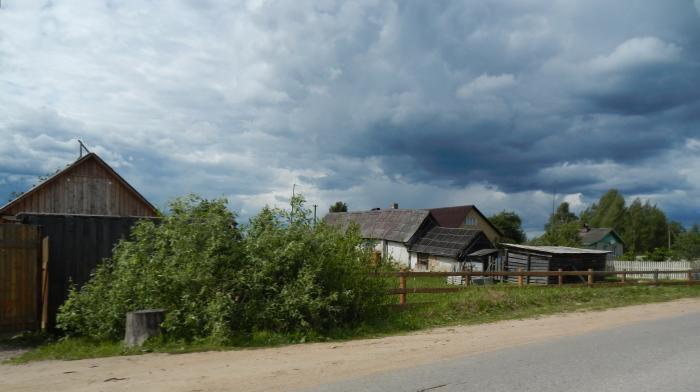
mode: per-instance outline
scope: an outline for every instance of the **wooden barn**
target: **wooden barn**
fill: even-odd
[[[20,213],[41,213],[119,216],[158,216],[158,210],[96,154],[89,153],[70,165],[29,190],[0,208],[0,217],[6,220],[12,220],[14,216]]]
[[[36,327],[41,320],[49,329],[53,326],[58,307],[65,301],[70,281],[80,287],[88,280],[92,271],[101,260],[111,257],[113,247],[119,240],[128,236],[133,225],[140,219],[155,219],[159,214],[158,210],[96,154],[89,153],[0,208],[0,287],[0,321],[0,331],[11,332],[27,329],[28,322],[27,315],[35,314]],[[17,240],[18,233],[22,233],[21,242]],[[20,226],[28,230],[19,231]],[[34,303],[34,308],[26,308]]]
[[[502,244],[505,249],[505,271],[556,271],[560,268],[564,271],[585,271],[589,269],[596,271],[605,270],[607,251],[557,246],[534,246],[511,244]],[[527,284],[557,284],[559,279],[555,276],[549,277],[524,277]],[[565,276],[564,283],[585,283],[585,277],[571,276]],[[518,277],[509,277],[509,281],[516,282]]]

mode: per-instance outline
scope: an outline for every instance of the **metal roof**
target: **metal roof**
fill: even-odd
[[[410,251],[457,258],[461,252],[468,248],[481,233],[481,230],[456,228],[451,228],[432,226],[423,234],[410,247]]]
[[[347,212],[329,213],[322,219],[328,224],[340,227],[341,229],[345,230],[353,223],[357,224],[364,238],[379,239],[405,243],[409,241],[429,215],[428,210],[394,209],[383,210],[356,212]]]
[[[500,251],[497,249],[481,249],[469,254],[468,256],[478,257],[482,256],[486,256],[494,253],[498,253]]]
[[[611,253],[610,251],[598,250],[579,248],[559,246],[536,246],[513,244],[503,243],[505,244],[500,244],[507,248],[514,249],[519,249],[537,252],[552,254],[604,254]]]
[[[611,228],[589,228],[587,229],[583,229],[579,232],[579,236],[583,245],[588,246],[592,245],[602,240],[606,236],[611,233],[622,243],[622,238]]]

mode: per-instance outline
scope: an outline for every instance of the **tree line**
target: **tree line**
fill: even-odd
[[[687,229],[680,222],[669,220],[663,210],[654,204],[637,198],[627,205],[624,197],[617,189],[610,189],[598,201],[582,211],[578,216],[570,210],[570,205],[566,202],[561,203],[545,225],[545,231],[542,236],[532,239],[530,243],[544,245],[581,246],[580,230],[585,226],[594,227],[612,228],[619,234],[625,243],[625,253],[622,258],[632,259],[638,256],[645,256],[648,260],[691,259],[700,258],[700,228],[697,224]]]

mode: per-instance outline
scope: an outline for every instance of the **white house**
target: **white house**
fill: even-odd
[[[375,210],[358,212],[330,213],[323,218],[326,223],[346,229],[352,224],[356,224],[364,238],[374,242],[374,249],[384,257],[390,258],[402,265],[417,271],[451,271],[469,269],[478,271],[483,270],[483,262],[467,260],[470,253],[495,247],[480,228],[446,227],[440,226],[429,210],[392,208],[385,210]]]

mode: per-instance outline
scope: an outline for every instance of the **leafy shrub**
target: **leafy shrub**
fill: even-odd
[[[123,336],[126,312],[141,309],[166,308],[166,318],[163,326],[167,336],[180,339],[212,338],[225,340],[235,335],[264,331],[288,333],[321,333],[340,326],[352,325],[381,315],[386,300],[384,280],[369,276],[371,272],[384,266],[370,266],[370,251],[361,245],[362,240],[356,228],[343,232],[322,223],[314,225],[301,197],[294,198],[291,211],[265,207],[243,230],[237,227],[234,214],[227,209],[225,200],[206,200],[193,196],[171,202],[170,212],[159,224],[144,220],[133,228],[131,240],[118,243],[111,260],[107,260],[97,268],[91,280],[80,290],[72,289],[58,316],[58,326],[69,335],[93,337],[99,339],[117,339]]]

